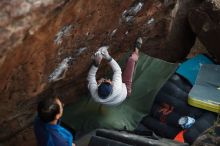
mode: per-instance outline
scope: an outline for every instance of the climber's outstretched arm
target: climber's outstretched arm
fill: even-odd
[[[96,75],[98,68],[98,67],[101,62],[102,58],[101,54],[95,54],[93,57],[93,62],[88,74],[87,81],[88,79],[88,88],[93,98],[94,97],[98,95],[94,95],[96,94],[96,91],[98,87],[96,79]]]

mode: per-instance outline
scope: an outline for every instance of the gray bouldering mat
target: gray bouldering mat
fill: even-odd
[[[214,112],[219,113],[220,109],[220,65],[210,64],[203,64],[200,69],[198,76],[197,76],[195,85],[194,85],[189,94],[188,103],[193,106],[204,109]]]

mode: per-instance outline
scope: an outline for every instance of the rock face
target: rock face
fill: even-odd
[[[200,41],[204,44],[209,52],[218,60],[220,60],[220,45],[219,41],[220,35],[220,1],[218,0],[205,0],[199,7],[191,11],[189,15],[189,21],[192,29],[198,37]]]
[[[0,30],[1,34],[0,39],[1,48],[0,75],[0,141],[7,145],[19,145],[26,146],[35,145],[32,128],[32,124],[36,111],[36,105],[37,101],[46,96],[50,96],[54,95],[62,97],[65,103],[75,102],[81,95],[87,92],[86,83],[86,77],[91,61],[91,56],[101,45],[109,45],[111,54],[117,60],[126,52],[133,47],[134,42],[137,36],[142,36],[144,41],[142,52],[149,54],[149,55],[173,62],[179,61],[186,57],[191,48],[194,43],[196,37],[191,30],[187,17],[190,9],[193,9],[201,3],[201,0],[150,0],[146,1],[142,0],[138,1],[130,0],[125,1],[115,0],[103,1],[105,0],[92,0],[94,1],[82,0],[23,0],[1,0],[0,5],[1,9],[0,14]],[[101,68],[106,69],[104,64]],[[103,70],[100,74],[104,74]]]
[[[206,131],[196,140],[192,146],[207,146],[205,145],[212,146],[219,146],[220,144],[220,127],[219,122],[218,120],[218,124],[212,127]]]
[[[167,50],[166,52],[166,56],[170,56],[169,57],[171,60],[175,58],[176,59],[180,59],[175,57],[178,55],[180,57],[184,57],[182,58],[183,60],[185,56],[186,57],[193,45],[194,45],[196,36],[192,31],[188,22],[188,15],[190,10],[196,8],[201,2],[201,0],[178,0],[171,14],[172,17],[175,18],[173,22],[172,23],[170,33],[168,33],[168,36],[166,41],[164,45]]]
[[[41,26],[46,22],[48,18],[46,17],[50,12],[54,10],[60,6],[64,5],[67,0],[1,0],[0,5],[0,38],[0,67],[4,61],[6,57],[6,55],[11,49],[19,44],[21,44],[23,40],[27,34],[34,34],[38,29]]]

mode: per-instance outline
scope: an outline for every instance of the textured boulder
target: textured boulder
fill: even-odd
[[[25,38],[27,34],[33,35],[38,29],[41,26],[46,22],[48,18],[47,17],[50,13],[50,12],[55,10],[59,7],[63,6],[67,0],[1,0],[0,3],[0,47],[0,66],[2,65],[6,57],[6,55],[11,49],[17,45],[22,43],[23,39]]]
[[[205,145],[210,146],[219,146],[220,144],[220,129],[219,120],[218,123],[217,122],[214,126],[207,130],[202,134],[201,135],[193,144],[192,146],[207,146]]]
[[[192,10],[189,15],[189,21],[192,29],[195,33],[200,41],[205,45],[207,49],[210,53],[214,57],[219,61],[220,61],[220,42],[219,44],[220,36],[220,1],[218,0],[206,0],[197,8]]]
[[[190,25],[188,21],[188,15],[190,10],[196,7],[200,4],[201,4],[201,0],[178,0],[171,14],[171,18],[173,18],[172,24],[170,27],[170,32],[168,35],[166,42],[164,44],[165,49],[166,47],[166,52],[163,53],[172,60],[174,59],[176,60],[180,59],[184,59],[189,53],[193,45],[194,45],[196,36],[192,31],[190,27]],[[160,47],[163,48],[163,46]]]
[[[198,0],[176,0],[157,0],[139,1],[129,0],[125,1],[113,0],[108,1],[98,0],[89,1],[87,0],[69,0],[64,1],[54,0],[28,0],[23,3],[21,7],[16,7],[16,3],[21,4],[19,0],[13,0],[13,3],[4,0],[0,2],[2,8],[6,2],[8,10],[13,9],[14,12],[8,16],[2,14],[6,8],[1,9],[1,17],[4,21],[0,22],[2,35],[0,37],[1,48],[0,79],[0,114],[1,118],[0,123],[0,142],[4,142],[7,145],[34,145],[34,137],[31,127],[36,111],[36,104],[38,100],[48,95],[54,95],[62,97],[65,103],[75,102],[81,95],[87,92],[86,83],[86,77],[91,61],[91,55],[102,45],[109,45],[111,54],[114,58],[119,59],[123,53],[131,49],[137,36],[142,36],[144,41],[143,47],[142,51],[152,56],[174,62],[181,60],[185,57],[194,43],[195,37],[190,28],[187,20],[188,10],[197,6],[201,2]],[[23,29],[16,25],[13,30],[6,27],[12,25],[14,26],[12,22],[18,22],[24,18],[25,22],[20,24]],[[33,3],[42,4],[39,9],[34,7]],[[101,68],[106,69],[105,61]],[[106,73],[103,70],[100,74]]]

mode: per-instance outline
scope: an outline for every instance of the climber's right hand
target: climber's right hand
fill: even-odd
[[[97,68],[100,64],[102,59],[102,55],[101,52],[97,52],[92,56],[93,62],[93,63]]]

